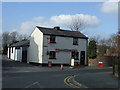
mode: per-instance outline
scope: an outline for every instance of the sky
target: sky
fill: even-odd
[[[97,37],[104,38],[108,38],[113,34],[115,34],[118,30],[118,9],[117,5],[119,5],[115,2],[111,2],[107,1],[109,2],[3,2],[2,5],[2,30],[11,32],[12,31],[16,31],[21,34],[23,34],[30,35],[36,26],[50,27],[52,28],[55,26],[59,26],[63,29],[65,29],[69,30],[69,28],[65,26],[70,22],[72,17],[77,16],[86,23],[86,28],[81,31],[83,33],[87,36],[90,37],[96,36]]]

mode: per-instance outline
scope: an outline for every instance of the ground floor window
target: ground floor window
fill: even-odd
[[[54,51],[50,51],[49,58],[50,59],[56,59],[56,52]]]
[[[76,59],[74,60],[79,60],[79,52],[72,51],[71,58]]]

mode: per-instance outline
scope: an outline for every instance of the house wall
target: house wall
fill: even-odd
[[[37,28],[35,28],[35,29],[31,35],[30,40],[29,54],[29,62],[40,63],[42,63],[42,53],[43,49],[42,51],[43,47],[43,33]]]
[[[46,54],[47,51],[55,51],[55,49],[77,49],[79,53],[79,60],[76,61],[79,62],[80,62],[80,55],[81,53],[79,52],[83,51],[87,52],[86,51],[87,47],[86,49],[87,41],[86,39],[78,39],[78,45],[73,45],[73,38],[71,37],[64,37],[56,36],[56,43],[52,43],[54,44],[50,43],[49,45],[48,41],[48,37],[49,38],[51,37],[48,35],[44,35],[43,40],[44,38],[43,44],[44,42],[43,47],[43,63],[48,63],[48,61],[52,61],[52,63],[60,64],[61,63],[66,64],[70,64],[71,58],[71,52],[63,52],[63,51],[56,53],[56,59],[49,59],[49,55]],[[85,64],[87,64],[87,61],[86,56],[85,58]],[[86,54],[85,52],[85,56],[87,55]]]
[[[15,60],[15,47],[11,47],[11,52],[10,50],[11,56],[10,55],[11,59]],[[13,50],[12,51],[12,49],[13,49]]]
[[[16,62],[18,57],[17,56],[18,53],[16,53],[20,50],[15,49],[15,60]]]
[[[20,57],[19,58],[21,63],[22,61],[22,47],[20,47]]]
[[[19,49],[15,49],[15,61],[21,61],[22,59],[22,52],[21,54],[22,48]]]
[[[9,52],[10,54],[9,50],[10,48],[8,46],[8,51],[7,56],[9,59]]]
[[[27,63],[29,63],[29,58],[30,60],[29,56],[30,57],[29,53],[30,53],[29,47],[27,47]]]

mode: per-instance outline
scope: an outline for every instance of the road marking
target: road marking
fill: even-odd
[[[67,84],[67,79],[71,76],[69,76],[64,79],[64,83],[68,85],[69,86],[68,82]]]
[[[75,77],[79,75],[70,75],[72,76],[68,76],[64,79],[64,83],[71,87],[76,88],[89,88],[86,86],[81,84],[74,80]]]
[[[31,84],[25,87],[25,88],[29,88],[35,85],[36,85],[40,88],[43,88],[40,84],[39,82],[35,82]]]
[[[80,87],[70,82],[72,81],[69,81],[77,76],[78,75],[70,75],[72,76],[68,76],[64,79],[64,83],[71,87],[76,88],[80,88]]]
[[[77,81],[74,80],[75,77],[79,75],[71,75],[71,76],[68,76],[64,79],[64,83],[67,84],[69,86],[74,88],[89,88],[86,86],[79,83]],[[111,74],[112,72],[97,72],[97,73],[108,73],[108,74]],[[71,80],[73,81],[71,82]],[[72,79],[73,79],[73,80]],[[73,82],[74,81],[74,82]],[[76,83],[76,84],[75,83]]]

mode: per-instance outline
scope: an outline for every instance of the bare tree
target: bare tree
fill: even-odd
[[[2,35],[2,44],[4,45],[10,43],[10,39],[9,32],[3,32]]]
[[[112,36],[113,40],[113,45],[115,53],[117,53],[118,57],[120,54],[120,32],[118,32],[113,38]]]
[[[23,39],[23,35],[18,35],[17,40],[21,41]]]
[[[74,30],[78,31],[84,29],[85,27],[85,21],[83,20],[78,16],[74,16],[71,18],[71,22],[70,22],[67,24],[65,25],[73,31]]]
[[[109,55],[116,55],[120,50],[119,46],[120,44],[120,34],[112,34],[110,38],[106,39],[102,39],[98,41],[100,42],[98,42],[100,47],[99,49],[100,51],[105,53],[106,52],[108,51],[109,53]]]
[[[29,38],[25,35],[24,35],[19,34],[15,31],[10,33],[8,32],[3,32],[2,35],[2,42],[3,52],[5,55],[9,45],[15,43],[16,41],[20,41],[24,39],[28,39]]]
[[[28,40],[28,36],[27,35],[23,35],[19,34],[17,38],[18,41],[24,40]]]
[[[10,35],[10,43],[15,43],[13,42],[17,41],[18,34],[15,30],[14,32],[11,32]]]
[[[3,32],[2,35],[2,41],[3,53],[6,54],[7,49],[9,42],[10,44],[10,39],[9,32]]]

